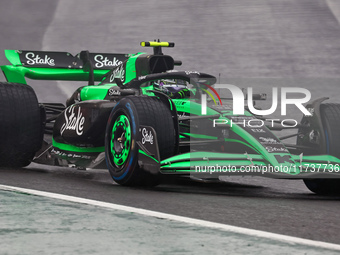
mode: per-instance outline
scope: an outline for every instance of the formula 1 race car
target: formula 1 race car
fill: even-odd
[[[216,78],[211,75],[194,71],[175,71],[174,66],[181,65],[181,61],[176,61],[170,56],[162,54],[162,47],[174,47],[174,43],[154,41],[140,43],[145,47],[153,47],[154,53],[121,54],[91,53],[85,50],[74,56],[66,52],[56,52],[5,50],[5,54],[11,65],[0,66],[8,82],[0,82],[0,167],[24,167],[33,162],[51,165],[85,168],[108,168],[113,180],[122,185],[132,185],[153,186],[158,184],[162,177],[169,175],[191,176],[195,180],[217,179],[222,175],[260,175],[278,178],[302,178],[310,190],[319,194],[340,194],[340,135],[338,131],[340,124],[340,104],[321,104],[326,98],[318,99],[305,107],[311,114],[304,115],[300,123],[285,123],[278,128],[279,121],[264,118],[242,102],[220,97],[216,90]],[[38,103],[35,92],[26,82],[25,77],[33,79],[52,80],[87,81],[88,85],[79,88],[70,96],[65,105],[60,103]],[[294,134],[278,138],[272,130],[297,129]],[[266,99],[263,94],[251,95],[251,101]],[[283,140],[296,136],[296,144],[284,144]],[[247,99],[242,95],[241,100]]]

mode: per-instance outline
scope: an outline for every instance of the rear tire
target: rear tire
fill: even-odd
[[[41,148],[43,131],[42,126],[41,113],[35,92],[30,86],[22,84],[12,83],[0,82],[0,167],[23,167],[30,164],[36,152]]]
[[[329,103],[327,104],[322,104],[320,110],[321,117],[324,129],[326,140],[326,145],[325,154],[331,155],[340,158],[340,134],[339,130],[340,124],[340,104]],[[308,189],[317,194],[324,195],[340,195],[340,179],[304,179],[304,182]]]
[[[105,153],[108,169],[114,181],[121,185],[134,186],[156,186],[160,181],[160,174],[152,174],[141,168],[138,164],[138,146],[136,143],[139,139],[139,129],[140,125],[153,127],[157,135],[157,141],[161,160],[173,156],[175,151],[175,135],[174,126],[171,114],[167,106],[155,97],[133,96],[129,96],[120,100],[112,111],[108,121],[106,132],[105,145]],[[116,140],[120,138],[120,145]]]

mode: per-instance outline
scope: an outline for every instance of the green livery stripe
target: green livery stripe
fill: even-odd
[[[259,160],[262,161],[264,160],[263,156],[255,154],[239,154],[225,153],[221,153],[204,151],[201,151],[197,152],[190,152],[182,154],[176,155],[167,159],[161,161],[161,165],[173,164],[174,161],[180,162],[178,161],[185,162],[196,161],[205,158],[215,159],[213,161],[220,160],[224,162],[227,160],[233,160],[237,157],[237,161],[244,160],[248,160],[248,163],[251,162],[247,159],[250,157],[252,160],[257,161]]]
[[[5,55],[7,59],[8,59],[11,64],[15,66],[22,65],[22,63],[21,63],[19,55],[17,50],[5,50]]]
[[[316,164],[330,164],[328,165],[335,164],[340,164],[340,159],[337,158],[331,155],[313,155],[311,156],[304,156],[302,157],[302,161],[303,163]],[[291,156],[295,161],[299,162],[301,159],[300,155],[293,155]]]
[[[65,144],[63,143],[59,143],[52,139],[52,145],[57,148],[61,150],[68,151],[77,152],[81,152],[85,153],[87,152],[91,153],[92,152],[105,152],[105,147],[79,147],[72,145]]]
[[[124,84],[128,83],[129,82],[137,77],[136,74],[136,67],[135,63],[138,57],[139,56],[145,54],[143,53],[138,53],[130,57],[129,58],[126,63],[125,69],[125,79]]]
[[[172,103],[170,99],[169,100],[170,108],[171,112],[173,109]]]
[[[50,68],[32,67],[26,67],[19,65],[13,66],[9,65],[5,65],[0,67],[1,68],[9,82],[18,82],[26,84],[25,77],[30,79],[45,80],[58,80],[81,81],[88,81],[89,77],[89,73],[85,72],[81,69]],[[94,77],[95,81],[101,81],[103,75],[107,74],[107,70],[94,70]],[[15,60],[14,58],[13,64]]]
[[[189,136],[193,138],[202,139],[206,139],[217,140],[217,137],[205,135],[200,134],[188,133],[183,133],[184,135]]]
[[[81,98],[83,101],[86,100],[104,100],[107,94],[109,89],[114,86],[111,84],[103,84],[105,85],[97,86],[87,86],[82,89],[80,93],[81,93]]]
[[[217,137],[205,135],[189,133],[183,133],[184,135],[189,136],[193,138],[202,139],[206,139],[217,140]],[[226,143],[227,142],[231,142],[240,143],[252,149],[257,152],[259,151],[253,147],[245,142],[234,139],[225,138]],[[180,138],[185,138],[185,136],[180,136]]]
[[[140,149],[139,148],[139,153],[140,153],[152,159],[158,163],[160,162],[153,157],[147,154],[143,151]]]

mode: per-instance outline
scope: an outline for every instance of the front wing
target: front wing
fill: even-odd
[[[160,162],[160,172],[164,174],[190,174],[196,177],[210,178],[222,175],[258,175],[267,177],[284,178],[331,178],[340,177],[340,159],[330,155],[305,156],[301,155],[292,155],[290,161],[283,164],[272,165],[262,155],[254,154],[232,154],[209,152],[190,152],[172,157]]]

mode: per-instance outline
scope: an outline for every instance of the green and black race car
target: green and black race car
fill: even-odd
[[[303,178],[309,190],[321,194],[340,194],[340,136],[338,130],[340,123],[340,104],[321,104],[324,98],[315,101],[306,107],[312,114],[304,117],[300,123],[289,123],[279,126],[280,120],[267,119],[262,116],[252,114],[248,107],[243,107],[241,114],[237,111],[235,101],[220,97],[216,90],[216,77],[195,71],[175,71],[174,66],[181,65],[181,61],[176,61],[170,56],[162,54],[162,47],[174,47],[174,42],[141,42],[144,47],[153,47],[153,54],[142,53],[132,54],[109,54],[82,52],[74,56],[66,52],[54,52],[7,50],[5,54],[11,65],[0,66],[8,82],[0,82],[0,167],[24,167],[33,162],[44,164],[85,168],[103,168],[107,167],[114,181],[123,185],[157,185],[163,176],[172,175],[189,176],[197,180],[206,180],[217,179],[223,175],[260,175],[281,178]],[[38,103],[35,93],[27,83],[25,77],[33,79],[80,81],[87,81],[88,85],[78,88],[67,101],[66,105],[53,103]],[[297,129],[297,133],[279,138],[271,130]],[[284,144],[283,140],[296,136],[296,144]],[[264,99],[264,95],[252,95],[252,100]]]

